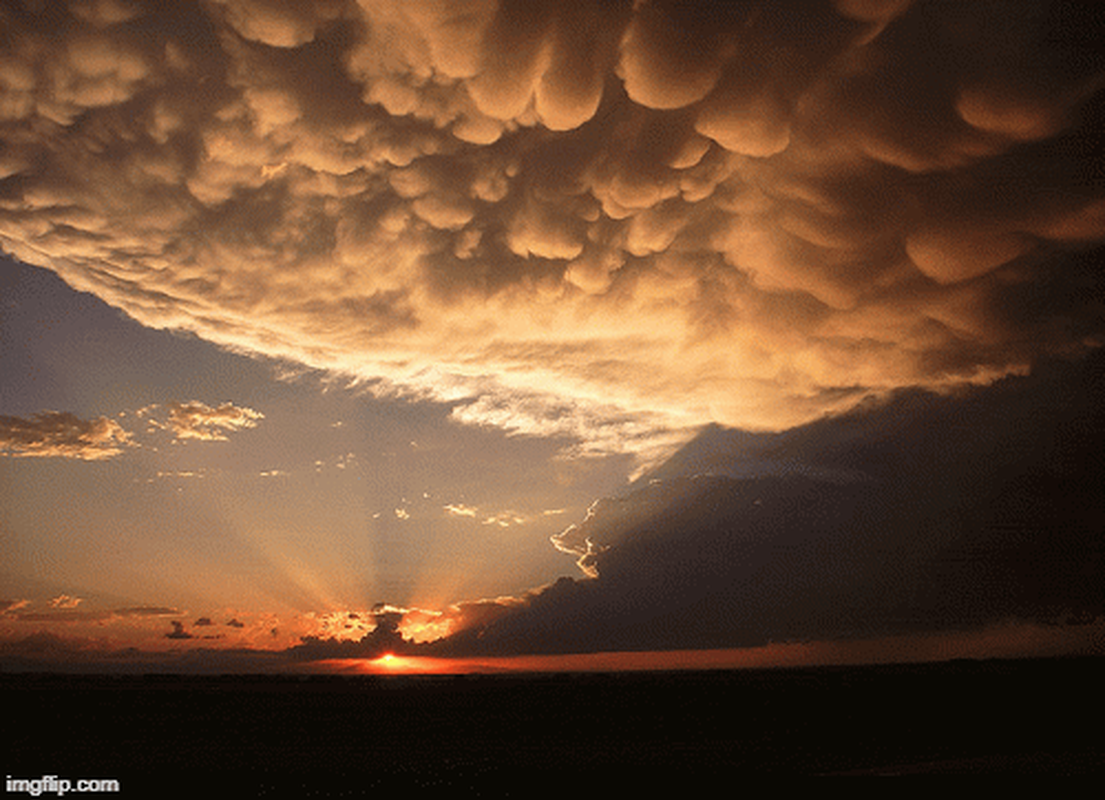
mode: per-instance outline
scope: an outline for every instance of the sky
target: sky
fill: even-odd
[[[1103,652],[1105,620],[1101,587],[1105,193],[1102,160],[1105,16],[1093,5],[852,0],[801,3],[571,2],[213,0],[191,4],[27,0],[0,8],[0,660],[10,666],[288,668],[372,658],[501,660],[620,652],[628,665],[737,664]]]

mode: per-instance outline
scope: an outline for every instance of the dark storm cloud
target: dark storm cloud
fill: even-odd
[[[1008,378],[985,390],[969,390],[952,399],[913,389],[838,417],[769,436],[712,428],[625,495],[596,503],[585,521],[558,537],[561,548],[575,552],[594,580],[562,580],[487,619],[456,627],[467,629],[436,645],[444,652],[571,652],[748,646],[783,641],[821,641],[979,628],[1013,622],[1078,627],[1105,616],[1102,545],[1105,415],[1101,402],[1105,362],[1099,354],[1085,364],[1051,363],[1031,378]]]
[[[1099,256],[1091,248],[1105,237],[1105,199],[1097,143],[1102,138],[1103,22],[1094,5],[839,1],[834,3],[530,2],[401,3],[378,0],[305,4],[224,0],[208,4],[86,3],[4,6],[0,25],[0,246],[20,260],[48,267],[151,326],[188,329],[220,344],[385,381],[399,391],[458,401],[458,419],[539,435],[567,432],[599,451],[656,449],[644,429],[670,434],[710,421],[778,429],[851,407],[865,397],[912,385],[942,390],[1026,372],[1044,356],[1083,354],[1104,342]],[[550,425],[566,402],[579,425]]]

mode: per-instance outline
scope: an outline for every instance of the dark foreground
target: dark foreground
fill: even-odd
[[[933,665],[668,673],[434,677],[253,677],[0,675],[5,720],[4,775],[14,777],[118,778],[124,795],[158,796],[184,788],[232,796],[355,796],[393,789],[476,791],[485,795],[529,796],[551,790],[586,789],[592,780],[615,781],[621,789],[666,787],[673,778],[695,786],[714,777],[729,782],[744,775],[897,774],[1098,774],[1105,754],[1100,683],[1105,658],[1038,661],[957,662]]]

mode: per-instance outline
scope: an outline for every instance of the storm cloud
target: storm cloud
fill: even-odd
[[[907,389],[884,401],[774,435],[711,427],[623,494],[597,501],[583,521],[554,538],[558,547],[578,557],[585,579],[564,578],[509,605],[484,603],[495,614],[475,615],[479,603],[454,609],[453,636],[435,645],[442,653],[590,652],[763,646],[773,642],[840,641],[980,630],[999,625],[1047,626],[1072,641],[1093,641],[1100,651],[1105,602],[1101,531],[1105,510],[1100,488],[1103,478],[1102,356],[1080,364],[1049,364],[1030,378],[1011,376],[986,389],[973,388],[953,398]]]
[[[295,5],[259,0],[221,0],[207,4],[108,3],[7,4],[0,15],[0,245],[17,259],[48,268],[151,327],[186,329],[221,345],[378,381],[379,390],[455,401],[458,420],[544,436],[552,429],[584,441],[582,452],[649,451],[706,422],[774,430],[799,424],[907,386],[943,391],[1027,372],[1044,357],[1081,357],[1104,342],[1099,242],[1105,237],[1105,196],[1097,147],[1102,135],[1102,18],[1092,5],[827,1],[807,4],[628,2],[329,2]]]

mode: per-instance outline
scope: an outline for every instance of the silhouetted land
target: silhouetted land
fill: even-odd
[[[859,772],[876,774],[957,773],[1062,775],[1100,773],[1105,752],[1100,684],[1105,658],[1029,661],[963,661],[942,664],[704,672],[427,677],[247,676],[202,677],[165,675],[115,677],[30,674],[0,674],[6,720],[4,772],[12,776],[112,777],[120,780],[124,793],[164,792],[166,788],[235,787],[243,796],[373,794],[385,789],[473,788],[489,795],[529,795],[535,788],[569,790],[582,780],[609,779],[621,787],[645,788],[657,780],[733,779],[746,774],[798,775]]]

